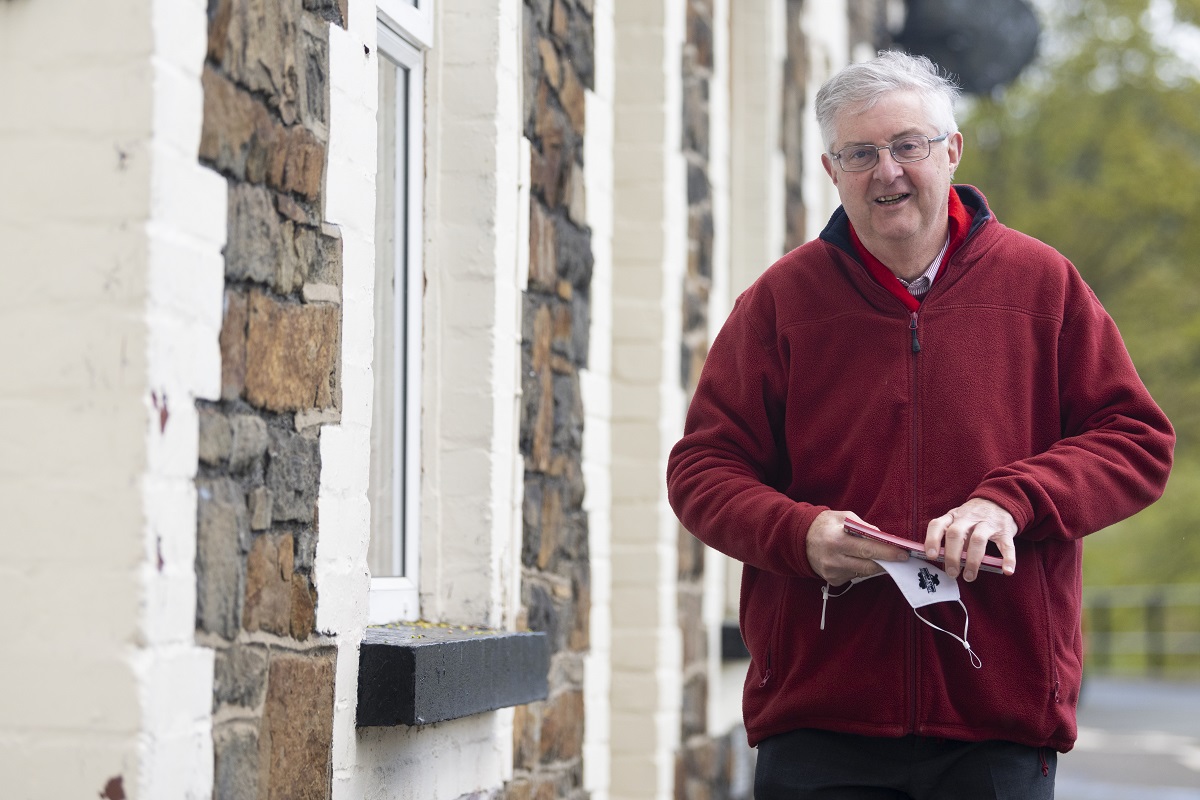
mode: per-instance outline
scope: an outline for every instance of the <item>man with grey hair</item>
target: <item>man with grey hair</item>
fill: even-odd
[[[1056,753],[1071,749],[1077,734],[1075,711],[1082,673],[1081,594],[1082,537],[1135,513],[1161,496],[1171,467],[1175,432],[1138,377],[1115,325],[1069,261],[1051,247],[1001,225],[975,188],[951,183],[964,149],[953,112],[957,89],[928,59],[888,51],[838,72],[817,94],[817,115],[827,151],[821,160],[842,202],[819,238],[785,255],[741,295],[711,349],[666,475],[671,504],[685,527],[704,542],[744,563],[739,624],[751,657],[742,707],[749,741],[759,748],[755,798],[1052,798]]]

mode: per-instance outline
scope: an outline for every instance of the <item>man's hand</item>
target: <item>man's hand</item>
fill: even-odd
[[[811,525],[807,534],[806,551],[810,565],[816,573],[831,585],[837,586],[857,577],[864,577],[884,571],[873,559],[889,561],[906,561],[909,553],[901,549],[846,533],[843,526],[847,518],[860,522],[865,522],[851,512],[827,510],[820,513]]]
[[[925,547],[927,556],[932,560],[936,558],[941,547],[945,548],[945,572],[952,577],[958,577],[963,552],[966,551],[966,562],[961,571],[966,582],[975,580],[989,540],[995,542],[1003,559],[1003,571],[1005,575],[1014,574],[1016,564],[1015,538],[1017,526],[1011,514],[993,502],[982,498],[972,498],[962,505],[931,521],[928,526]]]

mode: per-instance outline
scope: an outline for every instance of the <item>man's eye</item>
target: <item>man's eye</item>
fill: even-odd
[[[872,151],[864,148],[860,149],[857,149],[845,151],[843,157],[850,162],[860,162],[868,160],[871,157]]]
[[[918,153],[921,148],[921,143],[916,140],[908,139],[895,143],[892,147],[893,151],[901,155]]]

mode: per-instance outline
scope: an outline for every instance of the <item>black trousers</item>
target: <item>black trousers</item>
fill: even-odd
[[[896,739],[867,737],[816,730],[799,730],[768,738],[758,744],[754,800],[1053,800],[1057,753],[1049,748],[1035,748],[1004,741],[966,742],[910,736]]]

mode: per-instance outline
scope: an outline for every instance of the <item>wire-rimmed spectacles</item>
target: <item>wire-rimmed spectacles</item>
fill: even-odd
[[[880,150],[889,150],[894,161],[901,163],[911,163],[927,159],[931,152],[931,144],[947,139],[950,133],[948,132],[936,137],[930,137],[922,135],[911,135],[899,138],[882,147],[868,144],[859,144],[850,146],[836,152],[831,157],[838,162],[843,172],[857,172],[869,170],[877,164]]]

